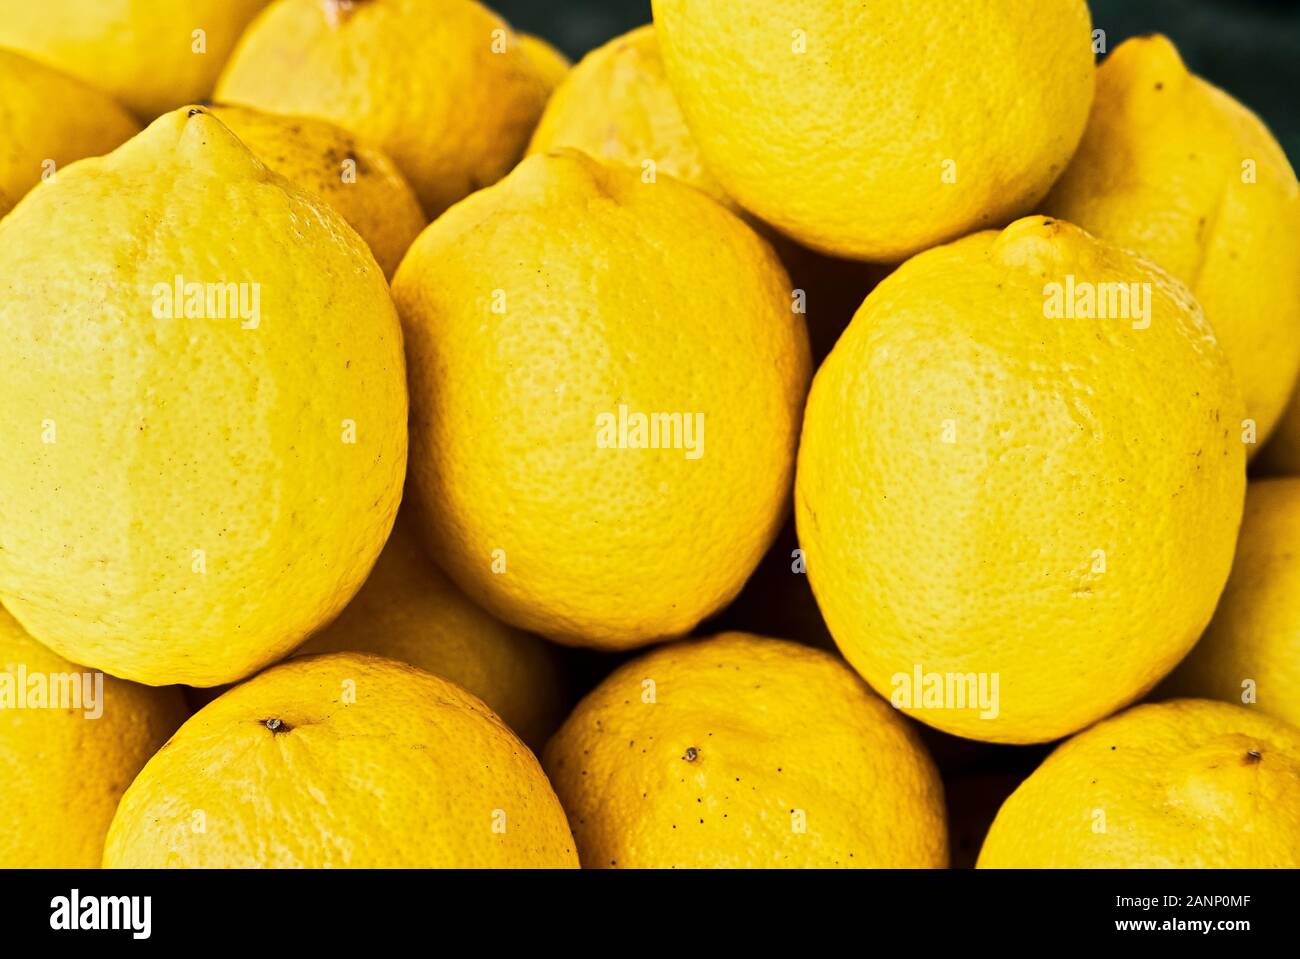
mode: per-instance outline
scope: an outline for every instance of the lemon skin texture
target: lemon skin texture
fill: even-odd
[[[1138,706],[1094,726],[1064,743],[1006,800],[993,823],[978,859],[978,868],[1293,868],[1300,866],[1300,730],[1250,708],[1205,700],[1184,699]]]
[[[1225,357],[1188,290],[1157,268],[1062,221],[1033,217],[926,252],[905,263],[870,294],[816,377],[805,416],[795,496],[797,525],[813,592],[840,650],[877,691],[925,723],[966,738],[1013,743],[1046,742],[1070,733],[1137,699],[1175,666],[1205,628],[1228,575],[1244,496],[1244,452],[1237,427],[1242,404]],[[1137,318],[1049,318],[1048,287],[1071,276],[1081,283],[1146,283],[1151,293],[1146,322]],[[990,696],[997,680],[997,709],[974,707],[952,695],[940,701],[908,698],[917,667],[925,674],[974,674]]]
[[[1232,572],[1208,630],[1160,690],[1172,694],[1249,704],[1262,711],[1300,727],[1300,559],[1294,549],[1300,538],[1300,479],[1288,477],[1255,481],[1248,486],[1243,519]]]
[[[364,239],[387,278],[391,278],[407,249],[427,223],[418,199],[410,185],[390,159],[379,150],[363,144],[346,131],[330,123],[311,118],[266,113],[251,108],[232,106],[211,106],[207,110],[219,119],[269,168],[305,190],[329,202]]]
[[[9,211],[46,173],[45,163],[52,160],[54,176],[66,164],[83,157],[106,154],[140,131],[137,123],[127,111],[103,93],[67,75],[5,49],[0,49],[0,217]]]
[[[412,486],[431,554],[470,597],[507,622],[568,644],[620,650],[682,635],[733,599],[773,539],[786,512],[798,425],[809,376],[808,336],[802,317],[792,312],[789,279],[769,246],[740,220],[700,192],[667,177],[644,184],[636,170],[600,163],[574,150],[527,158],[506,180],[455,207],[423,232],[399,269],[393,288],[407,335],[412,397]],[[680,433],[665,429],[656,449],[648,425],[641,439],[632,434],[631,414],[682,413]],[[627,436],[616,435],[618,417],[626,412]]]
[[[535,757],[483,702],[453,684],[408,665],[376,656],[342,653],[290,660],[233,689],[192,717],[145,767],[123,798],[107,837],[104,867],[302,868],[575,867],[578,861],[564,813]],[[194,829],[195,811],[203,812],[204,830]]]
[[[628,164],[644,171],[646,162],[653,162],[655,175],[661,172],[677,177],[729,206],[732,201],[706,167],[702,154],[692,137],[665,75],[654,26],[646,25],[617,38],[587,55],[571,72],[549,102],[529,145],[529,153],[544,153],[559,147],[573,147],[606,162]]]
[[[217,99],[276,112],[311,115],[332,121],[387,152],[409,178],[431,219],[470,193],[503,177],[520,157],[550,93],[549,68],[540,68],[505,22],[474,0],[367,0],[346,4],[331,0],[278,0],[247,30],[217,86]]]
[[[937,772],[910,725],[866,687],[836,656],[793,643],[742,633],[665,646],[622,666],[587,696],[548,745],[544,764],[570,817],[583,867],[669,868],[834,867],[944,868],[948,861],[942,789]]]
[[[1102,65],[1090,124],[1073,161],[1044,204],[1044,212],[1062,217],[1107,240],[1154,260],[1192,289],[1234,367],[1257,438],[1247,451],[1252,456],[1273,430],[1289,398],[1300,364],[1300,185],[1280,146],[1260,119],[1228,95],[1188,71],[1171,41],[1159,35],[1131,39],[1117,47]]]
[[[6,3],[0,6],[0,44],[60,69],[108,93],[147,122],[172,109],[209,97],[219,73],[244,28],[266,4],[264,0],[44,0],[39,3]]]
[[[823,0],[750,0],[741,9],[728,0],[654,0],[654,18],[668,80],[711,171],[741,206],[805,245],[831,255],[893,263],[928,247],[1030,212],[1066,166],[1082,134],[1092,97],[1095,71],[1087,6],[1082,0],[1057,0],[1030,6],[1016,0],[906,0],[885,5],[828,3]]]
[[[371,653],[406,662],[453,682],[482,699],[529,745],[539,748],[560,723],[566,704],[566,684],[560,670],[555,648],[539,638],[503,624],[472,603],[428,558],[411,523],[400,513],[392,534],[365,584],[337,620],[299,647],[299,654],[345,651]]]
[[[548,91],[552,93],[564,80],[572,66],[571,61],[559,50],[542,38],[529,34],[518,34],[519,46],[531,61],[535,69],[542,78]]]
[[[68,659],[149,685],[213,685],[233,681],[281,658],[336,615],[361,585],[388,535],[402,490],[406,447],[406,401],[400,326],[382,274],[362,240],[331,207],[269,172],[216,118],[195,107],[169,113],[108,157],[80,161],[32,193],[1,222],[0,376],[7,394],[0,412],[0,516],[0,598],[31,634]],[[171,295],[177,276],[192,284],[242,284],[231,297]]]
[[[179,688],[150,688],[104,675],[99,705],[82,698],[80,708],[0,708],[0,815],[6,827],[0,833],[0,868],[98,868],[107,831],[121,796],[140,769],[189,714]],[[0,607],[0,671],[9,674],[4,683],[16,689],[22,677],[38,677],[53,686],[74,674],[86,674],[85,668],[66,661],[27,635],[13,618]],[[86,689],[94,695],[94,679]]]

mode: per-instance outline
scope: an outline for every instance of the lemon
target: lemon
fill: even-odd
[[[1047,741],[1068,734],[1135,700],[1173,668],[1207,624],[1229,572],[1244,495],[1244,454],[1237,427],[1242,404],[1226,359],[1188,290],[1156,267],[1063,222],[1035,216],[916,256],[875,287],[817,375],[807,406],[796,481],[796,517],[811,586],[842,653],[877,691],[923,722],[967,738],[1016,743]]]
[[[6,825],[0,833],[0,868],[93,868],[99,866],[106,833],[120,797],[136,774],[188,714],[178,688],[153,689],[88,671],[65,660],[28,636],[11,616],[0,607],[0,817]]]
[[[410,666],[376,656],[342,653],[290,660],[233,689],[192,717],[144,768],[123,797],[105,843],[104,867],[310,867],[565,867],[578,865],[565,815],[536,759],[483,703],[455,685]]]
[[[1033,5],[1016,0],[904,0],[890,4],[839,4],[816,0],[748,0],[741,15],[730,0],[654,0],[654,17],[669,82],[712,173],[742,206],[807,246],[835,255],[892,262],[980,227],[992,227],[1031,210],[1065,167],[1083,133],[1093,92],[1094,68],[1085,0],[1051,0]]]
[[[1155,260],[1193,290],[1236,372],[1257,442],[1262,442],[1274,428],[1292,390],[1300,363],[1300,185],[1279,144],[1254,114],[1220,90],[1189,72],[1169,39],[1157,35],[1131,39],[1117,47],[1100,68],[1093,114],[1077,155],[1043,207],[1105,239]]]
[[[586,56],[571,72],[549,102],[529,145],[529,153],[547,152],[559,147],[573,147],[604,161],[636,166],[648,177],[666,172],[704,191],[726,205],[732,202],[707,168],[667,82],[654,27],[649,24],[616,38]]]
[[[220,105],[207,108],[270,168],[300,187],[328,201],[364,239],[387,277],[391,277],[409,246],[427,223],[414,191],[390,159],[379,150],[358,142],[355,137],[333,124],[312,118],[265,113],[251,108]]]
[[[55,178],[62,167],[75,160],[109,152],[140,131],[138,124],[124,109],[106,95],[72,77],[0,47],[0,217],[9,211],[30,189],[43,179]]]
[[[276,0],[248,30],[218,83],[217,99],[277,112],[312,115],[330,120],[384,150],[408,176],[430,217],[435,217],[454,202],[505,175],[521,155],[551,90],[552,67],[539,67],[504,21],[474,0]]]
[[[382,274],[362,240],[331,207],[269,172],[216,118],[196,107],[167,114],[108,157],[78,161],[0,220],[0,377],[6,396],[0,407],[0,599],[32,635],[71,660],[147,684],[214,685],[240,678],[282,657],[338,613],[364,581],[388,534],[401,494],[406,448],[406,403],[400,326]]]
[[[43,0],[39,3],[0,3],[0,46],[10,47],[65,71],[109,93],[147,121],[181,105],[203,99],[211,93],[218,74],[244,28],[268,0],[79,0]]]
[[[482,699],[527,743],[540,746],[562,719],[565,686],[553,648],[538,638],[504,625],[477,607],[439,571],[422,549],[410,521],[400,512],[393,532],[366,583],[338,619],[299,648],[300,654],[355,650],[404,661],[453,682]]]
[[[990,830],[978,859],[979,868],[1295,868],[1300,865],[1300,731],[1281,721],[1239,706],[1193,699],[1138,706],[1088,729],[1063,744],[1006,800]]]
[[[714,638],[666,646],[620,667],[581,703],[547,747],[544,764],[570,818],[584,867],[945,867],[947,848],[942,789],[937,772],[912,728],[833,655],[789,642],[731,632]]]
[[[574,150],[529,157],[505,180],[456,206],[422,233],[399,269],[393,288],[406,331],[412,398],[412,482],[433,556],[469,596],[506,621],[565,643],[622,649],[684,634],[734,597],[774,537],[787,507],[797,430],[810,370],[807,335],[802,317],[792,312],[789,280],[770,247],[745,224],[708,197],[668,176],[646,184],[636,170],[602,164]]]
[[[568,58],[559,50],[542,38],[529,34],[519,34],[518,43],[544,81],[548,91],[553,92],[562,82],[567,75],[572,65]]]
[[[1263,711],[1300,727],[1300,559],[1294,548],[1300,537],[1300,478],[1280,478],[1252,482],[1247,490],[1243,520],[1233,568],[1215,615],[1204,635],[1162,689],[1166,692],[1257,705]]]

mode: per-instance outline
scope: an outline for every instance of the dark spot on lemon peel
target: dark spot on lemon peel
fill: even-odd
[[[204,110],[198,107],[192,107],[188,112],[186,117],[191,118],[197,115],[204,114]]]
[[[699,750],[695,747],[688,747],[683,755],[683,759],[688,762],[693,762],[699,757]]]
[[[274,734],[286,733],[292,729],[292,727],[278,718],[271,718],[262,721],[263,725]]]
[[[1247,751],[1245,763],[1252,764],[1260,762],[1262,759],[1262,753],[1254,749],[1252,749]]]

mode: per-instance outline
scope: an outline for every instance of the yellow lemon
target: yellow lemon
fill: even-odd
[[[393,285],[407,336],[412,398],[412,481],[433,556],[468,594],[502,619],[564,643],[622,649],[684,634],[735,596],[777,532],[787,505],[798,425],[809,374],[808,335],[802,317],[792,312],[789,280],[770,247],[740,220],[703,194],[668,177],[647,185],[635,170],[602,164],[574,150],[527,158],[506,180],[456,206],[422,233],[400,268]]]
[[[544,81],[548,91],[553,92],[562,82],[567,75],[572,65],[568,58],[559,50],[542,38],[528,34],[519,34],[518,43]]]
[[[549,69],[540,69],[505,22],[474,0],[276,0],[248,30],[219,81],[217,99],[277,112],[313,115],[335,122],[384,150],[406,174],[431,218],[464,196],[503,177],[520,157],[550,92]]]
[[[271,114],[245,107],[218,105],[207,108],[271,169],[302,188],[328,201],[364,239],[387,277],[391,277],[411,243],[427,223],[415,193],[390,159],[379,150],[361,143],[349,133],[333,124],[307,117]]]
[[[484,700],[526,743],[540,746],[562,719],[565,685],[553,647],[536,637],[502,624],[475,605],[436,568],[419,544],[417,536],[403,512],[366,583],[336,621],[301,646],[299,654],[344,651],[372,653],[406,662],[449,680]]]
[[[995,819],[977,861],[979,868],[1300,868],[1300,730],[1246,707],[1192,699],[1138,706],[1094,726],[1064,743],[1008,798]]]
[[[208,96],[225,61],[245,27],[268,0],[43,0],[38,3],[17,2],[0,4],[0,43],[61,69],[111,94],[147,122],[167,111]]]
[[[796,485],[796,516],[811,585],[832,634],[847,658],[874,688],[920,720],[963,737],[1004,742],[1048,741],[1079,729],[1138,698],[1174,667],[1207,624],[1229,571],[1244,495],[1244,453],[1237,429],[1242,405],[1226,359],[1187,288],[1152,265],[1061,221],[1032,217],[916,256],[875,287],[817,375],[806,411]]]
[[[365,579],[388,534],[401,494],[406,448],[406,400],[400,327],[381,272],[361,239],[332,208],[271,173],[212,115],[193,107],[172,112],[105,158],[82,160],[31,194],[0,222],[0,377],[6,396],[0,407],[0,598],[30,633],[69,659],[147,684],[213,685],[238,679],[284,656],[339,612]]]
[[[828,3],[823,0],[747,0],[742,15],[732,0],[655,0],[653,10],[668,79],[712,173],[742,206],[800,242],[824,253],[891,262],[980,227],[992,227],[1026,212],[1043,197],[1072,156],[1086,123],[1095,80],[1089,14],[1084,0],[1052,0],[1032,5],[1019,0],[906,0],[885,5]]]
[[[1193,290],[1236,372],[1256,440],[1262,442],[1273,429],[1289,397],[1300,363],[1300,185],[1282,150],[1261,120],[1231,97],[1188,71],[1171,42],[1162,35],[1130,39],[1115,49],[1100,69],[1092,117],[1076,157],[1043,206],[1046,211],[1077,224],[1098,236],[1154,260]]]
[[[99,866],[106,833],[121,795],[141,768],[188,715],[181,692],[176,688],[153,689],[90,671],[66,661],[27,635],[10,615],[0,608],[0,818],[5,824],[0,833],[0,868],[93,868]]]
[[[534,756],[481,701],[451,683],[410,666],[380,657],[342,653],[293,659],[233,689],[192,717],[145,767],[123,797],[105,844],[104,867],[274,868],[279,867],[570,867],[578,864],[564,812]],[[195,810],[204,812],[204,830],[193,828]]]
[[[1300,477],[1255,481],[1248,486],[1243,520],[1234,565],[1218,607],[1208,629],[1162,690],[1185,696],[1205,697],[1236,703],[1258,703],[1259,709],[1300,727],[1300,559],[1295,545],[1300,539]]]
[[[728,204],[732,202],[707,168],[666,79],[654,27],[649,24],[617,38],[587,55],[571,72],[549,102],[530,144],[529,153],[547,152],[558,147],[574,147],[605,161],[636,166],[647,178],[666,172]]]
[[[63,165],[84,157],[105,154],[139,132],[139,126],[125,110],[105,94],[65,74],[0,47],[0,217],[6,213],[39,181],[55,177]]]
[[[912,728],[833,655],[792,643],[739,632],[664,647],[620,667],[582,702],[545,749],[545,764],[572,824],[582,864],[587,867],[946,867],[947,843],[942,789],[938,774]]]

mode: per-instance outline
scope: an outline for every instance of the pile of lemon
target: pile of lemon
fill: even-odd
[[[1280,147],[1254,113],[1191,72],[1161,35],[1109,46],[1082,0],[896,0],[654,0],[654,20],[574,65],[472,0],[50,0],[0,5],[0,829],[0,866],[946,866],[961,805],[944,758],[983,744],[1061,744],[1034,771],[1003,785],[980,866],[1300,866],[1300,504],[1300,269],[1300,186]],[[807,582],[817,611],[792,617]]]

